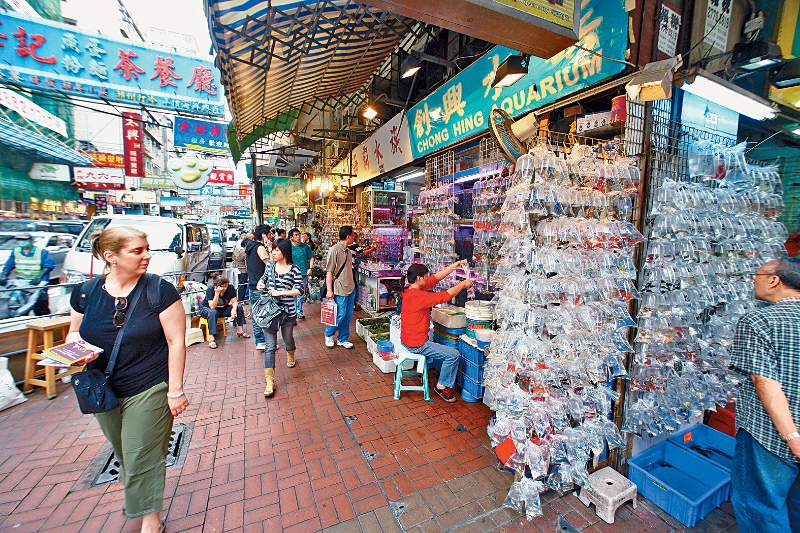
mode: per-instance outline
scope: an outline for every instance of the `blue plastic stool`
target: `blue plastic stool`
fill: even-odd
[[[420,354],[415,354],[406,350],[401,344],[399,348],[400,353],[395,360],[396,367],[395,371],[394,388],[394,399],[399,400],[402,391],[422,391],[424,400],[428,401],[430,399],[427,362],[425,356]],[[402,385],[403,376],[415,376],[421,379],[422,385]],[[413,366],[410,370],[404,370],[405,363],[410,360],[415,362],[416,371]]]

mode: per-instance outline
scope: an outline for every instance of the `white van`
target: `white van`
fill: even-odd
[[[147,272],[158,274],[177,286],[185,279],[202,281],[208,268],[210,243],[207,227],[204,223],[171,218],[140,215],[102,215],[94,218],[81,234],[73,247],[66,255],[63,266],[62,283],[78,283],[93,276],[100,275],[105,267],[105,262],[92,257],[90,235],[109,226],[133,226],[147,234],[152,257]]]

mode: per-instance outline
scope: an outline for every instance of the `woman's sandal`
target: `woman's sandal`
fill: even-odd
[[[250,338],[251,336],[245,332],[239,333],[237,331],[237,337],[244,338]]]
[[[208,347],[212,349],[216,349],[217,347],[216,341],[212,340],[208,342]]]

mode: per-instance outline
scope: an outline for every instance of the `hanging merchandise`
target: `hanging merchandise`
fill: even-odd
[[[633,260],[634,248],[645,240],[630,221],[639,184],[639,170],[615,149],[598,149],[582,145],[574,145],[565,159],[541,142],[530,153],[519,158],[500,213],[499,231],[505,236],[497,269],[499,291],[495,314],[499,326],[487,350],[484,401],[496,412],[487,429],[499,459],[518,474],[504,505],[524,511],[529,519],[542,514],[539,493],[548,488],[564,493],[574,486],[589,487],[587,463],[599,459],[607,443],[609,450],[626,444],[616,425],[608,418],[618,394],[610,385],[615,378],[627,378],[624,361],[631,349],[626,331],[635,324],[628,311],[628,304],[639,296],[634,283],[637,273]]]
[[[787,256],[784,244],[788,236],[785,226],[776,220],[783,210],[781,180],[776,167],[752,167],[745,162],[743,144],[730,148],[707,141],[695,141],[688,149],[688,180],[683,182],[667,180],[653,192],[650,236],[645,263],[631,383],[636,399],[627,409],[623,431],[642,436],[655,436],[675,431],[692,417],[735,401],[741,376],[728,369],[730,358],[729,350],[739,317],[761,305],[754,299],[752,275],[766,261]]]
[[[422,257],[422,262],[433,272],[439,272],[458,259],[455,249],[455,229],[454,222],[456,218],[454,207],[456,199],[454,192],[454,186],[452,182],[429,189],[421,191],[419,197],[419,203],[426,208],[425,214],[419,217],[420,237],[420,250]],[[456,276],[452,274],[437,284],[437,291],[445,290],[457,284]]]
[[[503,234],[499,231],[501,219],[501,208],[505,199],[506,192],[511,182],[510,176],[502,176],[502,170],[498,169],[497,174],[487,179],[480,180],[473,185],[472,193],[473,225],[475,231],[473,238],[475,270],[486,280],[486,286],[481,288],[487,292],[493,292],[495,288],[494,279],[500,257],[499,253],[504,241]]]
[[[347,225],[352,226],[355,232],[360,231],[360,223],[361,217],[357,208],[347,209],[334,206],[325,208],[325,213],[323,217],[322,234],[322,245],[321,257],[326,258],[329,247],[339,242],[339,229],[343,226]]]
[[[410,239],[408,230],[403,226],[374,226],[367,234],[369,242],[375,249],[370,255],[372,261],[380,263],[387,263],[389,267],[402,260],[403,247]]]

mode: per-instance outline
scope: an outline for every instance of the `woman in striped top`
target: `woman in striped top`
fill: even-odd
[[[280,307],[286,312],[287,316],[279,328],[287,351],[287,367],[295,367],[295,343],[293,337],[293,330],[296,320],[295,297],[300,295],[303,285],[303,279],[301,271],[292,262],[292,243],[287,239],[279,239],[275,244],[271,253],[272,260],[267,264],[264,274],[257,283],[257,290],[262,291],[266,289]],[[265,397],[273,396],[275,389],[275,354],[277,346],[277,331],[272,332],[264,328],[265,341],[264,362],[266,387],[264,393]]]

